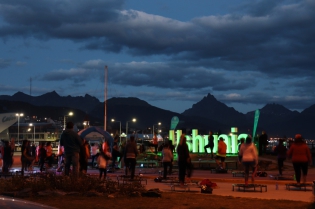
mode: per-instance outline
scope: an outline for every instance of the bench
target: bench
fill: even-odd
[[[241,184],[233,184],[232,187],[232,191],[236,190],[235,189],[236,186],[238,188],[238,192],[239,190],[240,192],[242,187],[243,191],[244,192],[249,190],[256,191],[256,188],[259,189],[259,190],[261,193],[264,187],[266,193],[267,191],[267,185],[257,184],[247,184],[249,185]]]
[[[139,182],[141,185],[143,181],[147,186],[147,179],[140,177],[142,176],[136,175],[134,176],[134,180],[133,178],[132,180],[130,175],[119,175],[118,177],[117,175],[118,186],[121,180],[122,182],[122,184],[132,183],[135,182]]]
[[[293,175],[280,175],[282,176],[278,175],[269,175],[270,180],[271,179],[278,180],[293,180],[294,179]]]
[[[296,190],[302,190],[303,187],[304,189],[304,191],[309,191],[309,187],[311,189],[313,188],[313,184],[306,184],[308,183],[303,184],[299,184],[299,186],[297,183],[293,183],[291,184],[286,184],[286,189],[290,191],[291,189]]]

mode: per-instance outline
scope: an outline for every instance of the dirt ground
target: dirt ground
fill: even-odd
[[[26,198],[28,200],[62,209],[78,209],[82,208],[87,209],[93,209],[108,208],[112,209],[127,208],[132,208],[147,209],[151,208],[158,209],[181,209],[214,208],[223,209],[228,208],[257,209],[274,208],[297,209],[301,208],[306,209],[311,209],[315,208],[315,202],[313,204],[302,202],[279,200],[268,200],[245,198],[226,197],[213,195],[212,194],[180,193],[173,192],[171,193],[162,193],[162,198],[150,197],[128,197],[120,198],[98,197],[72,196],[44,197],[36,197]]]

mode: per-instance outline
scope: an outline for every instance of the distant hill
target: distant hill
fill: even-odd
[[[189,134],[191,129],[198,129],[200,134],[207,134],[209,130],[213,130],[214,132],[229,133],[231,127],[237,126],[240,133],[252,133],[254,114],[254,110],[245,114],[241,113],[219,101],[213,95],[209,94],[181,114],[162,109],[151,105],[145,101],[133,97],[125,98],[112,98],[107,100],[107,128],[119,130],[119,122],[112,123],[111,118],[121,122],[121,129],[125,130],[127,121],[137,118],[137,123],[128,122],[129,130],[151,133],[153,126],[159,122],[163,123],[161,127],[167,130],[170,128],[170,121],[173,116],[179,117],[180,121],[177,128],[185,131]],[[90,124],[96,126],[103,126],[104,122],[104,102],[101,102],[96,98],[86,94],[84,97],[60,96],[54,91],[49,93],[34,97],[19,92],[11,96],[4,95],[0,96],[0,112],[23,112],[30,115],[36,115],[40,117],[51,117],[56,119],[66,114],[70,111],[78,111],[72,119],[78,122],[82,122],[87,115],[90,119]],[[277,137],[293,137],[297,132],[309,138],[314,138],[313,123],[313,119],[315,115],[315,105],[310,106],[300,113],[296,111],[292,111],[279,104],[267,104],[260,109],[260,117],[257,130],[258,135],[264,129],[269,136]]]
[[[84,111],[78,109],[66,107],[43,106],[35,106],[31,104],[24,102],[16,101],[0,100],[0,113],[9,112],[23,113],[25,115],[23,116],[28,116],[32,119],[35,115],[37,118],[37,120],[44,120],[44,118],[50,118],[54,120],[58,120],[62,121],[64,116],[65,115],[67,115],[71,110],[74,114],[75,115],[71,116],[70,120],[75,121],[78,125],[83,126],[82,124],[84,119],[87,115]],[[90,120],[94,121],[98,120],[92,116],[89,116]]]
[[[82,111],[87,112],[91,111],[94,107],[100,103],[98,99],[87,94],[84,97],[80,96],[75,97],[69,96],[63,97],[59,95],[54,91],[42,95],[40,96],[30,96],[21,92],[17,92],[17,93],[11,96],[6,95],[2,95],[0,96],[0,100],[16,101],[20,101],[35,105],[36,106],[43,106],[64,107],[69,107],[82,110]]]

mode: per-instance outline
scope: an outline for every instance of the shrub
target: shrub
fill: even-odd
[[[41,191],[53,190],[57,190],[69,193],[70,192],[77,192],[81,194],[84,194],[88,192],[93,191],[101,193],[105,195],[114,194],[124,196],[133,194],[135,192],[141,192],[145,191],[144,187],[141,183],[136,181],[126,184],[118,184],[118,182],[111,180],[100,181],[98,178],[91,176],[81,176],[77,178],[74,178],[70,176],[58,176],[51,174],[45,174],[37,175],[29,177],[23,176],[13,176],[12,178],[0,179],[0,194],[7,192],[17,192],[26,189],[31,189],[32,194],[35,194]]]

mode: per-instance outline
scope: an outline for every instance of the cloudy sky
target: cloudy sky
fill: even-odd
[[[315,0],[157,0],[153,1],[135,0],[0,0],[0,95],[12,95],[19,91],[36,96],[55,90],[60,96],[83,96],[87,94],[97,97],[100,101],[104,102],[104,65],[108,66],[108,97],[136,97],[145,101],[154,106],[180,113],[189,108],[209,93],[214,95],[218,100],[243,113],[260,108],[269,103],[275,103],[283,105],[289,109],[301,111],[315,103]]]

